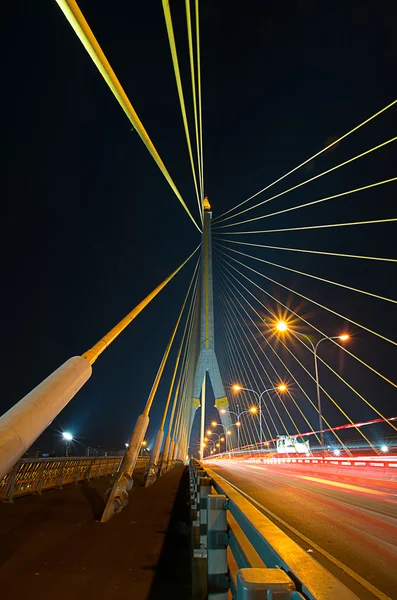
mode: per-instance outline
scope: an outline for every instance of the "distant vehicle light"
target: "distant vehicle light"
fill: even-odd
[[[336,456],[340,456],[341,452],[339,449],[335,449],[334,451],[334,455]]]
[[[388,446],[384,445],[381,446],[381,450],[383,453],[387,453],[388,451]]]

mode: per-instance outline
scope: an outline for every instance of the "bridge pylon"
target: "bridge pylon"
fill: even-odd
[[[200,394],[206,374],[210,379],[215,399],[215,406],[218,410],[221,423],[225,430],[232,425],[231,417],[228,411],[229,405],[222,380],[215,349],[214,314],[213,285],[212,254],[211,224],[212,216],[211,206],[206,196],[203,202],[203,225],[200,274],[200,309],[199,318],[200,322],[199,331],[199,349],[193,382],[191,427],[192,426],[195,412],[200,406]],[[203,440],[204,434],[202,425],[200,444],[200,454],[203,455]],[[232,442],[234,437],[233,433],[230,437]],[[205,406],[202,406],[202,411],[205,412]],[[221,412],[222,408],[226,412]]]

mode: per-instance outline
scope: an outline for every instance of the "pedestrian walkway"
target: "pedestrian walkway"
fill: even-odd
[[[14,504],[0,504],[0,567],[1,597],[5,599],[76,600],[124,600],[129,599],[142,600],[173,596],[178,589],[178,599],[190,598],[190,542],[187,471],[181,466],[173,469],[148,489],[136,482],[131,492],[128,506],[105,525],[98,522],[104,506],[103,494],[108,487],[108,480],[95,481],[18,499]]]

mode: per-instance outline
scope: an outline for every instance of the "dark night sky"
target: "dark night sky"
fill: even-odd
[[[1,410],[9,408],[70,356],[82,354],[177,266],[199,244],[199,236],[151,158],[54,1],[13,3],[3,36],[8,48],[4,64],[3,159],[6,194],[2,209],[2,334],[3,342]],[[234,2],[202,0],[201,23],[205,183],[216,216],[248,197],[396,98],[397,51],[395,2]],[[160,0],[146,2],[82,0],[79,4],[132,103],[192,211],[197,214],[182,123]],[[69,428],[83,444],[122,447],[145,402],[192,273],[190,264],[95,364],[91,380],[51,426],[50,435]],[[395,265],[300,256],[241,247],[243,251],[396,299]],[[362,254],[395,257],[395,225],[376,225],[346,230],[248,237],[244,241]],[[344,292],[262,265],[249,264],[305,294],[312,296],[393,339],[397,339],[394,305]],[[396,183],[373,190],[284,217],[260,222],[266,228],[395,217]],[[268,205],[268,212],[395,176],[396,150],[394,145]],[[396,135],[397,111],[395,107],[275,188],[275,193]],[[395,380],[396,348],[352,327],[352,351]],[[395,413],[395,391],[344,358],[343,374],[389,416]],[[190,107],[190,87],[183,1],[171,3],[186,95]],[[269,288],[328,332],[345,327],[342,321]],[[332,389],[357,419],[373,416],[337,387]],[[158,422],[167,385],[163,385],[153,408],[150,439]],[[341,365],[341,356],[324,347],[324,358],[334,366]],[[259,209],[242,218],[260,215]]]

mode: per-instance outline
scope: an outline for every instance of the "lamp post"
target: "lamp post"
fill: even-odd
[[[225,447],[226,453],[228,450],[228,436],[232,435],[232,433],[230,430],[231,427],[236,426],[236,423],[232,424],[227,427],[225,426],[221,423],[217,424],[217,426],[219,426],[223,428],[225,437]],[[230,453],[230,449],[229,447],[229,451]]]
[[[220,446],[221,442],[225,441],[225,438],[221,436],[223,436],[223,434],[217,434],[216,432],[212,431],[209,433],[209,431],[207,431],[207,435],[213,435],[217,437],[218,439],[218,443],[214,445],[216,446],[214,447],[219,447],[219,452],[220,450]],[[219,424],[215,422],[211,422],[214,427],[217,427]]]
[[[281,332],[289,331],[295,336],[300,336],[305,338],[309,343],[312,349],[314,358],[315,376],[317,400],[319,419],[319,428],[320,440],[322,447],[324,446],[323,423],[322,417],[321,400],[319,379],[318,360],[318,348],[321,342],[328,340],[334,340],[347,341],[351,337],[347,334],[342,334],[338,336],[324,336],[314,344],[309,336],[303,333],[290,329],[285,321],[278,321],[276,325],[276,329]]]
[[[222,409],[219,411],[223,414],[227,413],[235,415],[236,419],[237,419],[234,425],[237,427],[238,443],[238,449],[240,446],[240,434],[241,420],[241,416],[246,413],[254,414],[257,411],[252,409],[242,411],[237,413],[233,411]]]
[[[260,432],[260,444],[262,444],[263,440],[262,416],[262,399],[264,394],[268,392],[277,390],[278,391],[283,392],[287,390],[287,386],[285,384],[281,384],[275,387],[272,387],[264,390],[260,393],[255,390],[250,388],[246,388],[236,384],[237,385],[233,385],[233,390],[237,392],[241,391],[245,391],[254,393],[258,398],[259,410]]]
[[[71,446],[71,441],[73,441],[73,437],[71,433],[67,432],[63,432],[62,435],[63,438],[65,442],[65,456],[68,457],[70,452]]]

